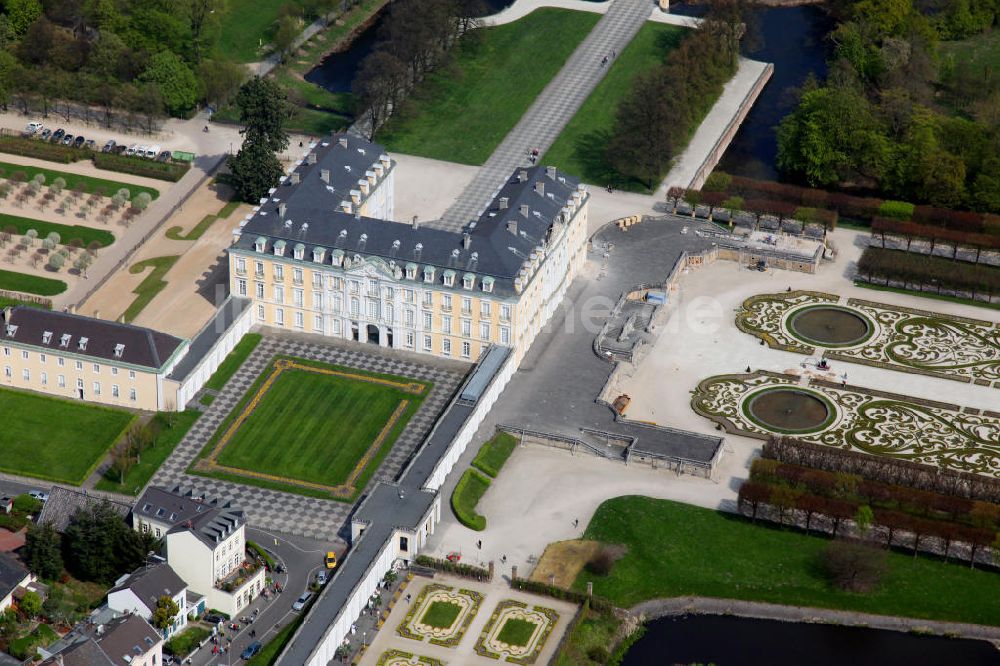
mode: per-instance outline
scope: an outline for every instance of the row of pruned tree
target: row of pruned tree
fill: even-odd
[[[917,240],[929,241],[929,254],[933,254],[938,246],[952,247],[952,258],[956,258],[960,248],[969,248],[975,251],[974,263],[978,263],[984,250],[1000,250],[1000,235],[989,233],[974,232],[945,228],[939,226],[879,217],[872,221],[872,237],[881,239],[881,247],[885,248],[887,236],[906,240],[906,250],[910,252],[912,241]]]
[[[933,291],[939,293],[943,290],[969,293],[974,299],[983,294],[992,301],[993,295],[1000,293],[1000,268],[985,264],[960,261],[939,257],[869,246],[865,249],[857,265],[858,276],[866,282],[890,285],[899,284],[906,289],[913,288],[922,291]]]
[[[361,64],[352,85],[358,109],[362,110],[368,125],[370,137],[383,125],[415,86],[429,74],[446,62],[452,49],[461,37],[479,26],[479,20],[467,16],[462,4],[456,0],[398,0],[390,5],[388,18],[380,29],[376,46]]]
[[[1000,479],[946,468],[936,468],[910,461],[866,454],[802,441],[787,437],[771,437],[762,447],[762,458],[833,472],[859,476],[874,481],[968,499],[996,503],[1000,503]]]

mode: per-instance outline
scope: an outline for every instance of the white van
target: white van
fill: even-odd
[[[155,159],[159,153],[161,149],[160,145],[155,145],[147,147],[144,156],[150,159]]]
[[[29,134],[33,134],[43,129],[43,123],[37,121],[31,122],[27,125],[26,130]]]

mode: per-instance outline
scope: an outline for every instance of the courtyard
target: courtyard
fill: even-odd
[[[296,358],[280,357],[270,363],[219,427],[191,471],[256,485],[348,501],[353,500],[420,406],[430,387],[429,383]]]
[[[417,664],[436,666],[444,664],[547,664],[576,612],[576,605],[566,602],[527,594],[510,588],[504,580],[490,584],[439,575],[432,580],[416,577],[406,587],[360,662],[361,666],[398,666]]]
[[[125,433],[136,417],[128,411],[49,397],[34,393],[0,388],[0,414],[6,415],[0,437],[0,471],[79,486],[86,481],[104,458],[108,451]]]

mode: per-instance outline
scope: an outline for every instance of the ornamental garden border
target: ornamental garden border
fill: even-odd
[[[477,640],[474,649],[477,655],[500,661],[528,666],[536,662],[549,637],[559,620],[559,614],[553,609],[538,605],[530,606],[526,603],[511,599],[504,599],[498,603]],[[523,645],[509,644],[499,641],[499,637],[510,620],[534,624],[536,627]]]
[[[425,586],[396,629],[397,636],[423,642],[425,638],[432,644],[448,648],[457,646],[461,641],[468,628],[481,606],[484,595],[476,591],[463,588],[457,590],[453,587],[437,583],[431,583]],[[437,628],[448,630],[435,632],[429,627],[424,628],[420,621],[439,598],[463,608],[449,627]],[[462,601],[467,602],[463,607]]]
[[[445,662],[435,658],[411,653],[396,649],[391,649],[382,653],[376,662],[376,666],[445,666]]]

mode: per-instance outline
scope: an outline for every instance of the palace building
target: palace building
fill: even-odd
[[[251,299],[254,323],[446,357],[474,360],[492,343],[511,347],[517,363],[557,306],[570,283],[584,264],[589,194],[579,182],[549,166],[516,169],[479,217],[457,231],[392,220],[394,163],[379,146],[353,136],[333,137],[313,146],[234,233],[234,242],[229,251],[231,294]]]

